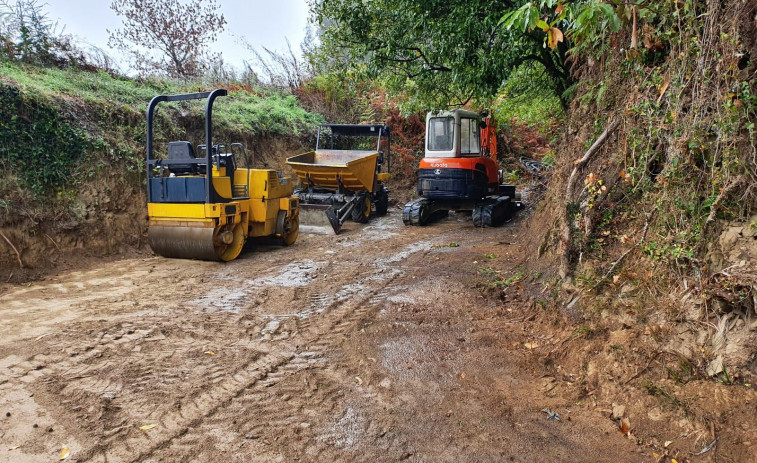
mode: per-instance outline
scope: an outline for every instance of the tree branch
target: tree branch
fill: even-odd
[[[15,253],[16,255],[19,266],[22,270],[24,268],[23,265],[20,254],[16,247],[13,244],[1,230],[0,232],[0,236],[5,240]]]
[[[574,186],[576,176],[579,170],[583,168],[590,160],[591,158],[605,142],[610,134],[620,125],[620,119],[618,119],[610,124],[594,143],[586,152],[581,159],[574,163],[574,168],[570,176],[566,190],[566,199],[570,200],[572,197],[572,190]]]

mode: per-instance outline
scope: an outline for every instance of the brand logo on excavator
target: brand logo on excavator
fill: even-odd
[[[448,167],[447,163],[431,163],[431,167],[438,168],[444,168]]]
[[[434,170],[435,175],[440,175],[441,173],[441,169],[435,169],[435,172]]]

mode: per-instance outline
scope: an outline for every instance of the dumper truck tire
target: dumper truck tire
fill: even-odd
[[[360,199],[352,210],[351,217],[354,222],[361,223],[367,223],[369,219],[371,210],[371,204],[370,197],[367,195]]]

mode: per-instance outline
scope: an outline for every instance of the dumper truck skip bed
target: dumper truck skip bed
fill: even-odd
[[[390,132],[387,126],[376,124],[363,125],[325,124],[319,126],[316,150],[288,158],[287,162],[299,178],[301,185],[294,193],[300,199],[300,223],[302,232],[319,233],[339,233],[344,223],[348,218],[360,223],[367,223],[372,212],[380,216],[387,213],[389,199],[388,190],[383,183],[390,175],[381,171],[385,163],[388,171],[390,166]]]

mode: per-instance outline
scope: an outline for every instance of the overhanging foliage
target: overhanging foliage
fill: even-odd
[[[516,10],[527,2],[493,2],[485,0],[432,0],[421,2],[410,0],[381,0],[366,2],[355,0],[322,0],[311,3],[313,12],[322,29],[322,45],[316,60],[330,69],[345,69],[349,73],[366,78],[380,78],[390,91],[407,96],[411,107],[444,107],[449,105],[464,104],[472,99],[491,99],[513,70],[526,61],[538,61],[544,66],[557,95],[562,96],[572,83],[564,62],[569,46],[564,40],[553,49],[546,45],[544,32],[536,28],[507,28],[502,23],[503,15]]]

